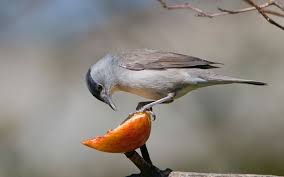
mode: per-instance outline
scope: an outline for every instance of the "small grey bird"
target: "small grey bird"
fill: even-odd
[[[266,85],[266,83],[250,80],[240,79],[216,74],[212,72],[212,68],[218,68],[218,63],[209,61],[194,57],[176,53],[147,49],[141,49],[114,55],[109,54],[101,59],[89,69],[86,75],[86,80],[89,91],[91,92],[93,96],[107,104],[115,111],[116,107],[111,98],[112,94],[117,91],[122,91],[132,93],[151,100],[147,102],[140,102],[137,107],[137,111],[144,111],[150,109],[156,104],[169,103],[191,91],[200,88],[213,85],[239,83],[243,84],[262,85]]]

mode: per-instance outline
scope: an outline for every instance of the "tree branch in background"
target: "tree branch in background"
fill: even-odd
[[[264,10],[258,6],[253,0],[245,0],[246,2],[256,8],[261,15],[270,23],[273,25],[277,26],[278,27],[283,30],[284,30],[284,26],[282,26],[278,23],[269,17],[265,12],[266,11],[262,11]],[[270,0],[273,5],[275,5],[275,2],[272,0]],[[279,7],[278,5],[275,6]],[[280,9],[282,9],[281,7]]]
[[[158,0],[159,3],[160,1],[160,3],[164,8],[169,10],[180,9],[190,9],[196,12],[197,12],[197,16],[212,17],[211,15],[198,8],[195,7],[188,3],[180,4],[173,5],[169,5],[164,1],[166,0]]]
[[[282,13],[277,11],[264,9],[273,6],[277,8],[281,11],[284,12],[284,5],[284,0],[281,0],[282,2],[279,0],[268,0],[268,2],[258,5],[252,0],[242,0],[244,1],[250,5],[251,7],[244,8],[235,10],[229,10],[222,8],[216,8],[221,12],[213,13],[208,13],[201,9],[196,7],[189,3],[178,4],[172,5],[168,5],[165,0],[157,0],[162,6],[164,8],[169,10],[182,9],[189,9],[193,11],[197,12],[197,16],[202,17],[207,17],[211,18],[219,16],[235,14],[238,14],[253,11],[257,11],[270,23],[274,25],[283,30],[284,30],[284,27],[272,19],[266,14],[268,14],[280,17],[284,17],[284,13]]]

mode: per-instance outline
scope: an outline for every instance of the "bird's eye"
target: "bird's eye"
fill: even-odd
[[[103,88],[102,85],[98,85],[97,89],[98,89],[99,92],[101,92]]]

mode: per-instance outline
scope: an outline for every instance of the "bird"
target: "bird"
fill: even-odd
[[[149,101],[139,102],[136,108],[137,112],[142,112],[146,110],[151,110],[153,106],[159,104],[170,103],[192,91],[204,87],[216,85],[237,83],[241,84],[262,85],[267,85],[266,83],[253,80],[249,80],[220,75],[213,72],[213,68],[219,68],[223,63],[214,62],[187,55],[177,53],[151,49],[137,49],[135,50],[106,55],[89,68],[86,75],[86,81],[88,89],[94,97],[110,106],[114,110],[118,110],[112,99],[112,95],[116,92],[121,91],[133,94],[149,99]]]

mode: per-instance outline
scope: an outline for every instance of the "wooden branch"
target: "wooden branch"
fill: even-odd
[[[132,161],[135,165],[141,172],[140,174],[133,174],[127,177],[168,177],[172,170],[168,169],[164,170],[161,170],[153,165],[148,163],[135,151],[130,151],[132,152],[126,152],[125,154],[128,159]]]
[[[148,163],[135,151],[133,151],[125,153],[126,157],[134,163],[136,167],[140,169],[141,173],[139,174],[133,174],[126,177],[279,177],[281,176],[266,175],[246,174],[228,174],[208,173],[204,173],[190,172],[186,172],[172,171],[171,169],[161,170],[153,165]]]
[[[145,144],[141,146],[140,149],[143,159],[151,165],[153,164],[150,157],[146,144]]]
[[[282,3],[280,3],[280,0],[267,0],[269,1],[263,4],[259,5],[258,5],[252,0],[242,0],[248,3],[251,7],[244,8],[235,10],[229,10],[222,8],[216,8],[221,12],[213,13],[209,13],[199,8],[193,6],[192,4],[188,3],[178,4],[172,5],[168,5],[165,0],[157,0],[161,5],[164,8],[169,10],[182,9],[189,9],[194,11],[197,12],[197,16],[202,17],[207,17],[211,18],[219,16],[237,14],[253,11],[258,11],[267,21],[273,25],[274,25],[283,30],[284,30],[284,26],[281,25],[272,19],[266,14],[268,14],[280,17],[284,17],[284,14],[273,10],[270,10],[264,9],[271,6],[275,6],[276,7],[280,10],[284,12],[284,0],[281,0]]]
[[[225,174],[209,173],[205,173],[189,172],[171,172],[169,176],[170,177],[276,177],[278,176],[268,175],[264,175],[248,174]]]

